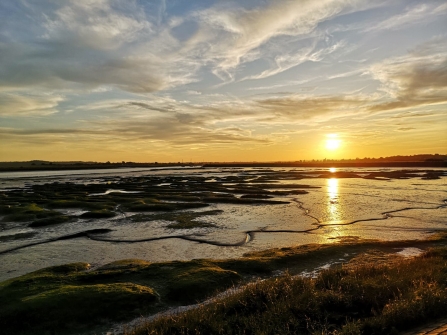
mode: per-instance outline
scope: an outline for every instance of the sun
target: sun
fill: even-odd
[[[326,149],[332,151],[339,149],[339,148],[341,144],[341,140],[337,138],[339,136],[336,134],[331,134],[327,135],[328,139],[326,141]]]
[[[326,141],[326,148],[329,150],[335,150],[339,148],[340,146],[340,140],[336,139],[329,139],[327,140]]]

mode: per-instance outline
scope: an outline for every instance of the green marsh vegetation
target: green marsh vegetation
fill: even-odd
[[[193,304],[207,299],[229,288],[242,287],[233,293],[183,313],[161,317],[134,330],[127,330],[127,335],[154,334],[392,334],[437,317],[447,306],[447,252],[445,235],[428,240],[391,242],[365,241],[351,241],[327,245],[309,245],[250,253],[241,258],[221,260],[206,259],[155,263],[138,260],[122,260],[94,269],[86,263],[77,263],[51,267],[0,283],[0,300],[8,303],[0,305],[0,328],[6,334],[71,334],[100,332],[113,322],[127,321],[140,316],[153,314],[175,306]],[[423,255],[412,259],[403,259],[399,256],[389,257],[397,251],[410,245],[430,250]],[[328,270],[323,270],[315,279],[295,275],[314,269],[344,255],[345,261]]]
[[[3,220],[4,222],[31,221],[31,220],[48,218],[60,215],[60,213],[58,212],[46,209],[39,206],[35,203],[27,203],[29,204],[5,205],[0,206],[0,214],[4,214]]]

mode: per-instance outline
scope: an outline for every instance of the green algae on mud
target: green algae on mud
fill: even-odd
[[[268,278],[280,271],[286,271],[291,275],[309,271],[343,256],[345,264],[361,253],[372,249],[393,255],[397,250],[411,246],[416,246],[423,249],[445,245],[447,240],[446,235],[442,235],[421,241],[399,241],[391,242],[369,241],[352,241],[326,245],[309,245],[287,248],[279,248],[246,254],[243,258],[222,260],[204,259],[155,263],[133,259],[114,262],[92,270],[88,263],[77,263],[47,268],[0,283],[0,300],[9,302],[0,306],[0,328],[7,334],[27,334],[44,333],[48,330],[68,335],[75,329],[78,333],[104,326],[113,322],[130,320],[141,315],[155,313],[173,306],[196,303],[234,286],[250,282],[257,278]]]

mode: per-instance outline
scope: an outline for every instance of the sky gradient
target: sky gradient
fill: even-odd
[[[7,0],[0,3],[0,160],[105,161],[165,162],[186,161],[290,161],[306,159],[373,157],[427,153],[447,154],[447,3],[443,1],[282,0],[232,1],[153,1],[75,0],[71,1]]]

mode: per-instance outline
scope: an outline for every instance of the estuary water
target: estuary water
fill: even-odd
[[[248,252],[313,243],[333,243],[355,239],[399,240],[410,239],[423,239],[435,233],[447,231],[447,172],[442,169],[429,169],[353,168],[336,169],[302,168],[179,168],[165,169],[125,169],[103,170],[0,173],[0,192],[5,203],[14,197],[14,206],[22,206],[20,199],[40,199],[41,206],[47,210],[43,197],[53,193],[61,197],[77,197],[81,194],[90,201],[116,201],[115,216],[108,218],[82,217],[88,209],[82,207],[56,208],[60,213],[72,218],[69,222],[39,227],[30,227],[31,220],[11,220],[5,215],[0,215],[0,281],[15,277],[49,266],[75,262],[88,262],[94,267],[122,259],[142,259],[153,262],[202,258],[230,258],[239,257]],[[137,200],[144,204],[155,197],[154,203],[178,205],[187,199],[200,205],[166,211],[153,207],[125,207],[130,201]],[[172,224],[184,219],[181,213],[193,218],[188,227],[176,227]],[[252,202],[242,199],[259,199]]]

